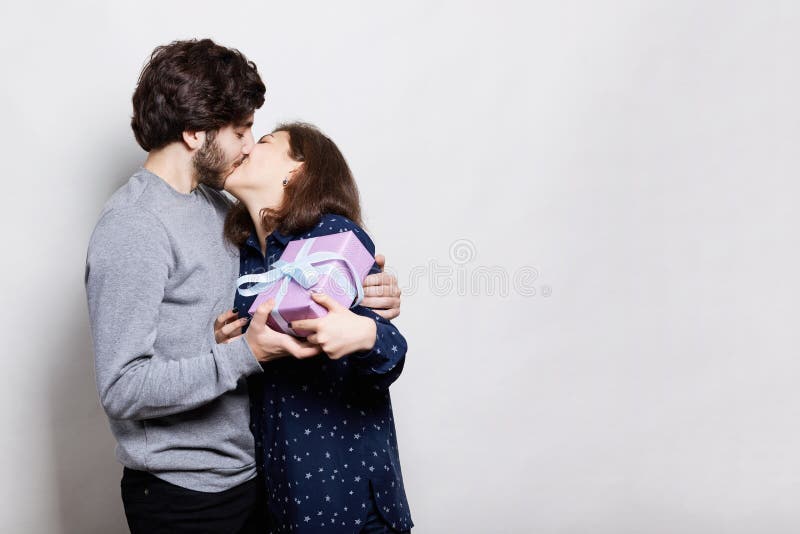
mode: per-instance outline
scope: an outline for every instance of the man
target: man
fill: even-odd
[[[106,203],[89,243],[86,270],[86,286],[94,345],[96,378],[100,398],[118,443],[117,457],[124,466],[122,497],[131,532],[263,532],[253,436],[249,429],[250,409],[246,378],[262,372],[261,363],[280,357],[305,357],[319,353],[319,347],[274,331],[265,325],[270,307],[260,307],[245,335],[222,344],[216,343],[215,332],[222,340],[227,308],[232,299],[239,265],[238,252],[223,243],[223,222],[230,203],[220,191],[228,174],[247,156],[254,143],[251,129],[254,111],[263,104],[265,89],[254,64],[236,50],[220,46],[209,40],[190,40],[156,48],[142,72],[134,94],[132,126],[136,139],[148,155],[143,167]],[[394,278],[382,273],[366,279],[364,304],[391,319],[399,314],[399,295]]]

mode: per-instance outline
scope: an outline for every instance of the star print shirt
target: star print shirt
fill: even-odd
[[[372,505],[396,531],[405,531],[413,526],[403,485],[391,402],[388,387],[402,372],[407,345],[404,338],[393,324],[366,307],[354,306],[351,311],[376,321],[377,331],[376,342],[371,350],[354,353],[337,360],[331,360],[324,354],[308,359],[285,358],[263,364],[264,373],[251,378],[252,429],[255,436],[258,467],[265,476],[268,504],[276,532],[314,533],[320,532],[359,533]],[[326,214],[311,231],[289,237],[276,231],[267,237],[266,256],[262,255],[254,233],[240,251],[240,275],[269,271],[290,240],[309,238],[352,230],[374,257],[375,248],[371,239],[358,225],[343,216]],[[255,297],[243,297],[237,293],[235,300],[240,316],[245,317]],[[380,272],[376,263],[370,273]]]

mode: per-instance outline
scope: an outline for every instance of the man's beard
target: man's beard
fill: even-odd
[[[203,184],[215,190],[222,190],[228,174],[229,168],[225,161],[225,157],[221,148],[215,140],[215,132],[209,132],[207,135],[203,145],[197,152],[192,159],[193,165],[197,175],[198,183]]]

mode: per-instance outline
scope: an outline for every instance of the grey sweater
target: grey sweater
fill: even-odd
[[[230,204],[223,194],[201,186],[188,195],[179,193],[159,177],[142,168],[107,201],[89,242],[86,267],[86,288],[95,356],[95,371],[99,395],[118,443],[117,458],[129,468],[147,471],[171,483],[198,491],[220,492],[255,477],[254,440],[249,428],[250,411],[245,377],[262,371],[243,338],[226,345],[215,344],[212,324],[216,316],[232,306],[239,263],[238,250],[223,241],[223,221]]]

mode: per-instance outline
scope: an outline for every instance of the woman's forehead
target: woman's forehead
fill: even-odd
[[[288,138],[289,135],[288,132],[282,130],[278,130],[264,135],[260,138],[260,142],[268,138],[274,138],[272,139],[283,138]]]

